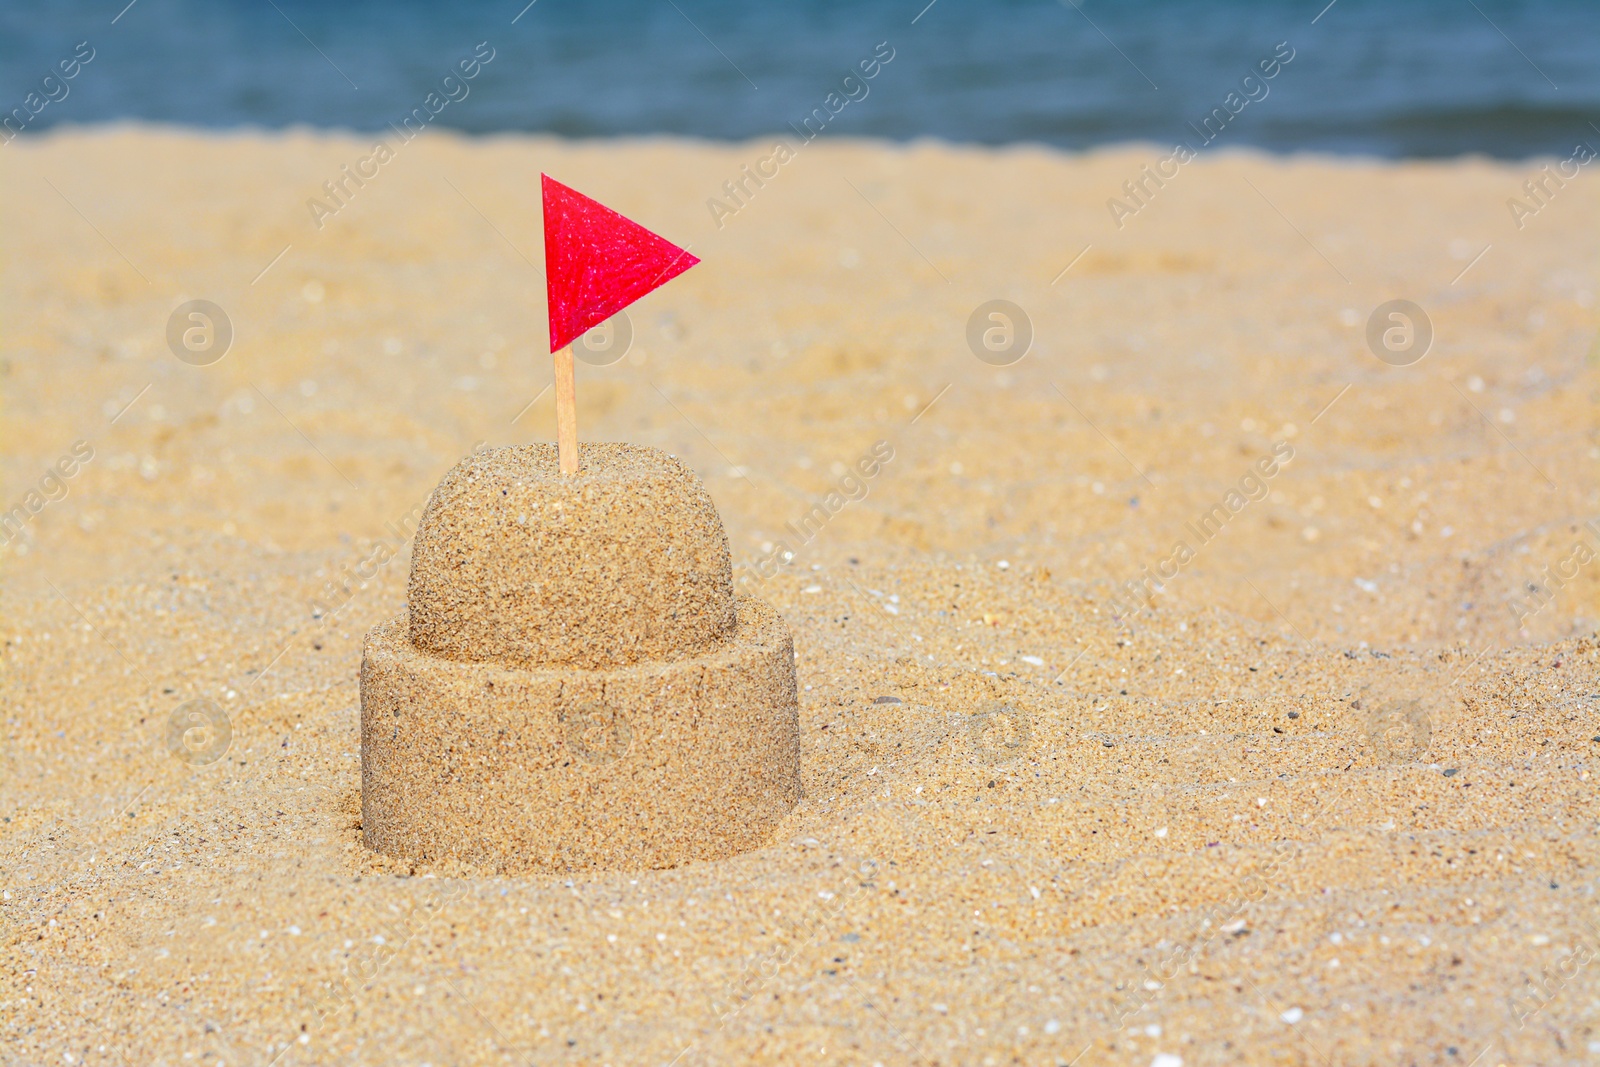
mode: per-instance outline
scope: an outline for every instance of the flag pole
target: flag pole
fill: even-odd
[[[555,372],[554,377],[557,436],[560,472],[564,475],[576,474],[579,468],[574,360],[572,348],[569,344],[553,354]]]

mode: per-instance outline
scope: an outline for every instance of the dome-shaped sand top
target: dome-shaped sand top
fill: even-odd
[[[474,453],[448,472],[431,496],[415,537],[409,588],[410,640],[420,650],[458,661],[486,661],[523,668],[560,667],[602,670],[702,654],[730,638],[736,626],[730,555],[722,523],[704,486],[688,468],[660,450],[618,443],[581,445],[579,473],[561,476],[554,444],[493,448]]]

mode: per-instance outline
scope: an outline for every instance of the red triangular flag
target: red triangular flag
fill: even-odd
[[[699,262],[698,258],[618,213],[542,174],[549,331],[552,353],[560,350],[586,331]]]

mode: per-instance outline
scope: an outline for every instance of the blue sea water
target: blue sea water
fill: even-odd
[[[1295,0],[787,0],[535,0],[347,0],[50,0],[33,5],[7,1],[0,5],[0,108],[31,133],[61,124],[140,120],[214,128],[293,126],[379,130],[451,88],[442,81],[483,41],[494,56],[433,121],[469,133],[536,131],[581,138],[655,133],[738,140],[786,130],[819,108],[855,95],[827,125],[828,134],[983,143],[1035,142],[1070,148],[1132,140],[1195,141],[1188,125],[1220,106],[1282,41],[1295,56],[1235,118],[1215,144],[1398,157],[1567,155],[1579,140],[1600,144],[1600,0]],[[882,43],[894,54],[870,81],[844,82]],[[82,41],[94,55],[69,81],[60,74]]]

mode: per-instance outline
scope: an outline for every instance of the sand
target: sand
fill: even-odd
[[[1117,229],[1106,203],[1164,151],[1137,147],[1080,155],[837,142],[809,145],[717,226],[705,202],[771,145],[419,138],[314,228],[305,202],[371,147],[361,139],[109,129],[18,142],[4,148],[3,506],[25,510],[4,564],[0,1059],[22,1064],[1159,1064],[1571,1064],[1600,1059],[1600,906],[1595,899],[1600,595],[1596,337],[1600,201],[1588,174],[1566,183],[1518,228],[1507,205],[1541,164],[1390,164],[1218,154],[1188,164]],[[699,472],[726,524],[736,578],[783,613],[798,652],[803,798],[763,848],[665,871],[543,878],[393,862],[361,845],[357,673],[364,633],[401,610],[418,510],[442,474],[475,446],[551,439],[536,175],[543,170],[687,246],[705,262],[634,308],[628,356],[578,373],[584,439],[663,447]],[[1422,305],[1436,336],[1420,363],[1391,367],[1366,347],[1370,312],[1394,298]],[[168,351],[168,316],[191,298],[225,307],[235,338],[220,362],[194,367]],[[975,359],[966,334],[975,307],[1012,300],[1031,318],[1033,350],[1006,368]],[[1129,594],[1146,570],[1174,575],[1157,596]]]

